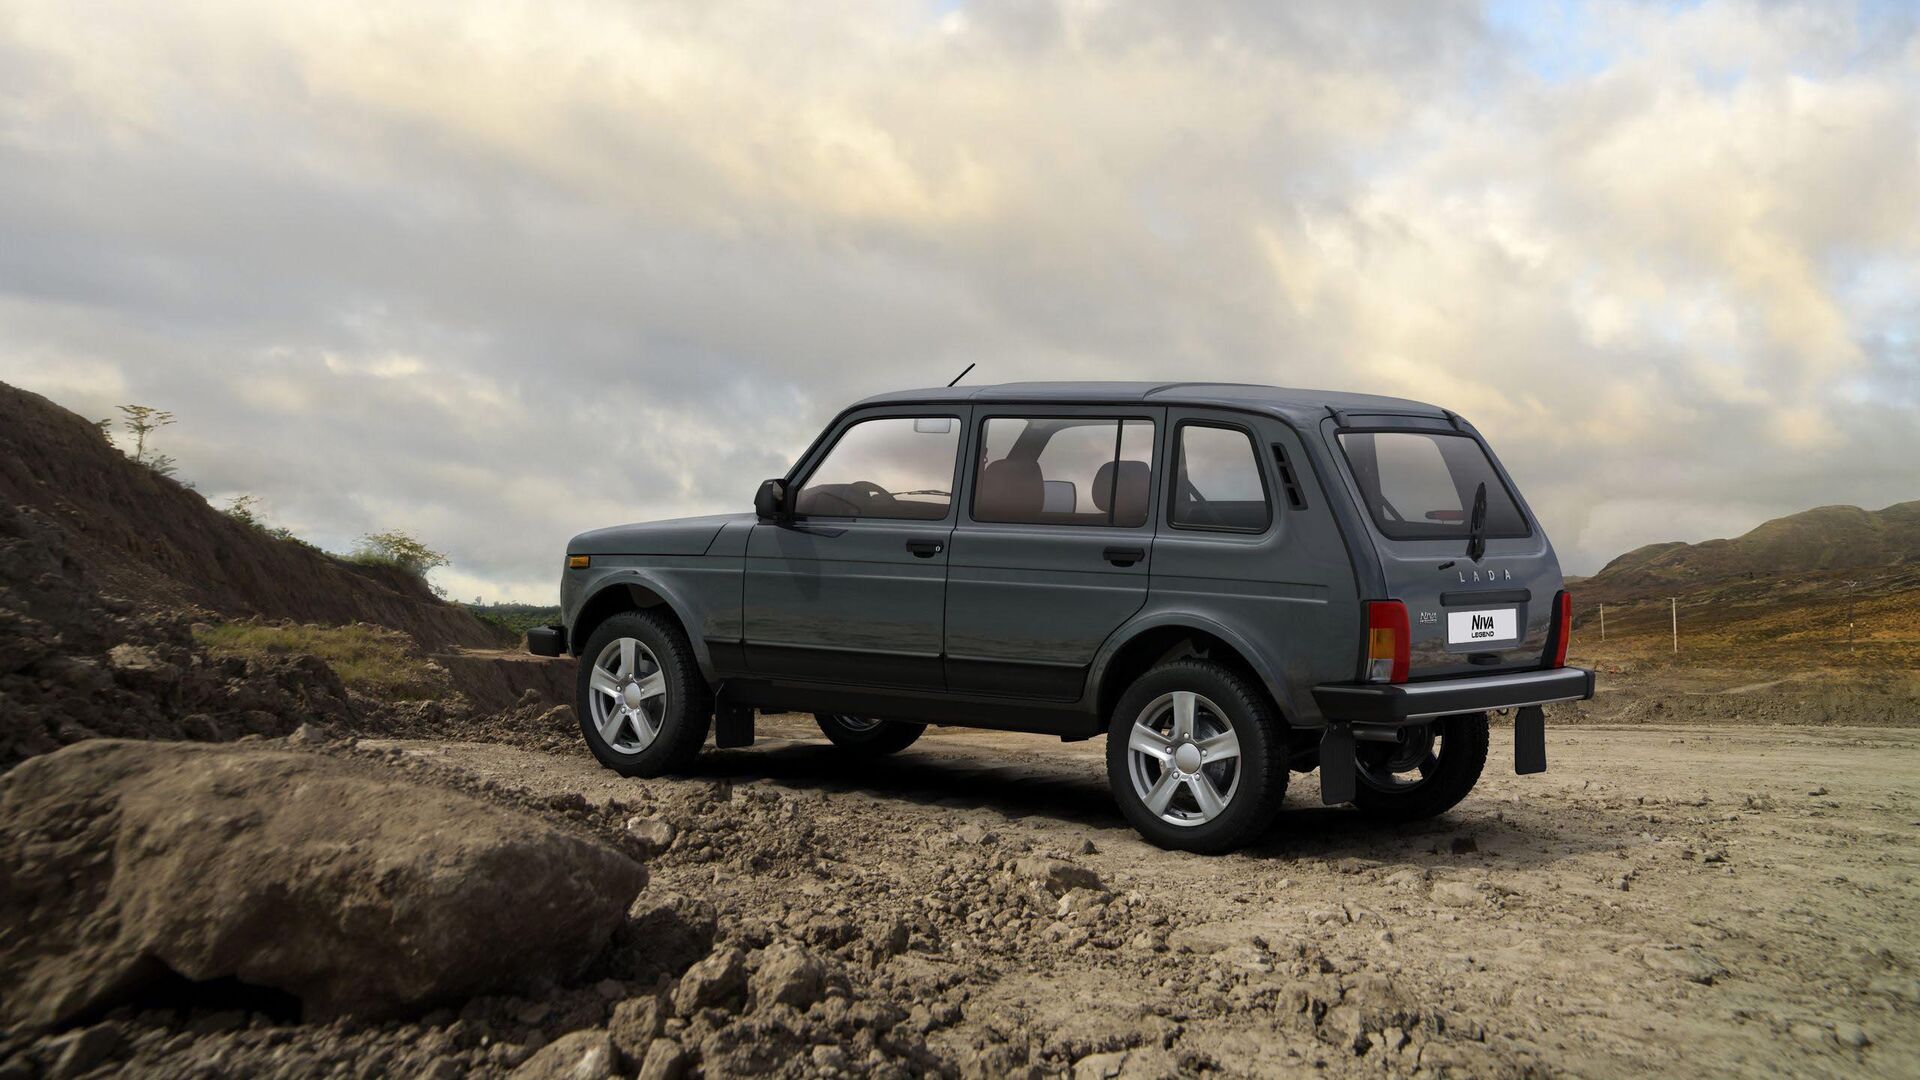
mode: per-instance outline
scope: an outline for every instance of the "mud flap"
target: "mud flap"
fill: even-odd
[[[1547,767],[1544,739],[1544,714],[1542,706],[1524,706],[1517,710],[1514,721],[1515,773],[1523,775],[1545,772]]]
[[[751,746],[754,741],[755,710],[750,706],[730,703],[723,699],[715,702],[714,744],[716,748],[738,748]]]
[[[1333,722],[1328,724],[1320,744],[1319,763],[1323,805],[1337,805],[1353,801],[1356,794],[1357,777],[1355,740],[1350,724]]]

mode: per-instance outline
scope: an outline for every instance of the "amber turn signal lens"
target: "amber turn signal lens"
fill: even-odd
[[[583,569],[590,567],[590,557],[586,555],[570,555],[567,559],[567,567],[570,569]]]

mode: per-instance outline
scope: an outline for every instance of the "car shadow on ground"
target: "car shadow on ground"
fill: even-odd
[[[766,744],[749,749],[710,752],[699,757],[689,775],[715,779],[768,780],[791,788],[862,792],[877,797],[901,799],[921,805],[993,811],[1007,818],[1041,816],[1072,824],[1104,828],[1125,828],[1102,779],[1089,776],[1069,760],[1054,766],[1020,763],[970,761],[943,754],[910,751],[875,761],[856,760],[831,745],[791,742]]]
[[[1132,832],[1115,806],[1103,776],[1091,771],[1084,757],[1048,762],[972,761],[946,754],[910,751],[877,761],[854,760],[830,745],[777,740],[748,749],[711,751],[699,757],[687,776],[716,780],[771,782],[790,789],[862,793],[871,797],[963,811],[987,811],[1009,820],[1036,819],[1062,826]],[[1404,824],[1376,821],[1347,806],[1319,806],[1317,774],[1294,774],[1283,812],[1261,838],[1241,851],[1243,855],[1286,862],[1354,858],[1416,866],[1459,866],[1464,861],[1522,869],[1549,865],[1574,856],[1612,848],[1603,824],[1576,832],[1551,825],[1520,820],[1489,805],[1476,807],[1472,795],[1464,805],[1434,820]]]

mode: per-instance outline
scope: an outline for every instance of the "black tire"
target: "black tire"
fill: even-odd
[[[1110,719],[1107,755],[1109,784],[1121,812],[1143,837],[1158,847],[1207,854],[1223,853],[1240,847],[1260,836],[1272,823],[1281,806],[1288,778],[1283,722],[1259,685],[1233,670],[1203,659],[1181,659],[1156,666],[1134,682],[1118,702]],[[1129,748],[1135,725],[1151,709],[1165,708],[1162,701],[1183,692],[1198,694],[1197,723],[1213,728],[1224,722],[1238,740],[1239,758],[1232,771],[1223,771],[1225,762],[1208,763],[1195,770],[1195,781],[1173,781],[1177,800],[1193,799],[1194,784],[1207,777],[1232,776],[1232,785],[1223,808],[1214,817],[1197,824],[1174,824],[1149,807],[1135,785]],[[1167,767],[1143,760],[1142,769],[1160,768],[1162,778]],[[1172,802],[1166,811],[1181,812]]]
[[[1364,813],[1380,820],[1402,822],[1430,819],[1456,806],[1474,788],[1483,770],[1489,746],[1488,720],[1485,712],[1444,717],[1432,723],[1434,764],[1430,773],[1415,782],[1387,788],[1373,774],[1385,772],[1385,765],[1368,766],[1370,754],[1377,762],[1381,755],[1401,755],[1401,748],[1388,744],[1358,743],[1360,758],[1354,804]]]
[[[654,610],[620,612],[608,618],[592,633],[580,655],[575,708],[586,744],[599,762],[626,777],[653,777],[687,769],[705,742],[712,722],[713,699],[684,631],[670,616]],[[612,643],[628,637],[644,644],[657,662],[667,691],[657,734],[650,744],[634,753],[612,749],[593,722],[593,675],[597,660]]]
[[[926,725],[899,721],[877,720],[861,717],[844,717],[840,714],[815,713],[815,719],[822,732],[840,749],[860,756],[877,757],[896,753],[909,747],[924,733]],[[850,718],[854,724],[845,723]]]

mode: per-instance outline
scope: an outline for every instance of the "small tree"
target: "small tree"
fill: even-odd
[[[227,516],[249,527],[264,529],[265,525],[255,508],[262,501],[252,494],[242,494],[233,498],[223,512]]]
[[[423,579],[428,571],[437,567],[449,565],[449,561],[444,553],[434,550],[402,531],[396,530],[362,536],[350,557],[356,562],[394,566]]]
[[[149,467],[162,476],[171,476],[175,470],[175,462],[170,456],[147,450],[148,437],[161,428],[172,424],[176,421],[172,412],[141,405],[124,405],[119,407],[124,416],[123,427],[135,437],[134,461]]]

